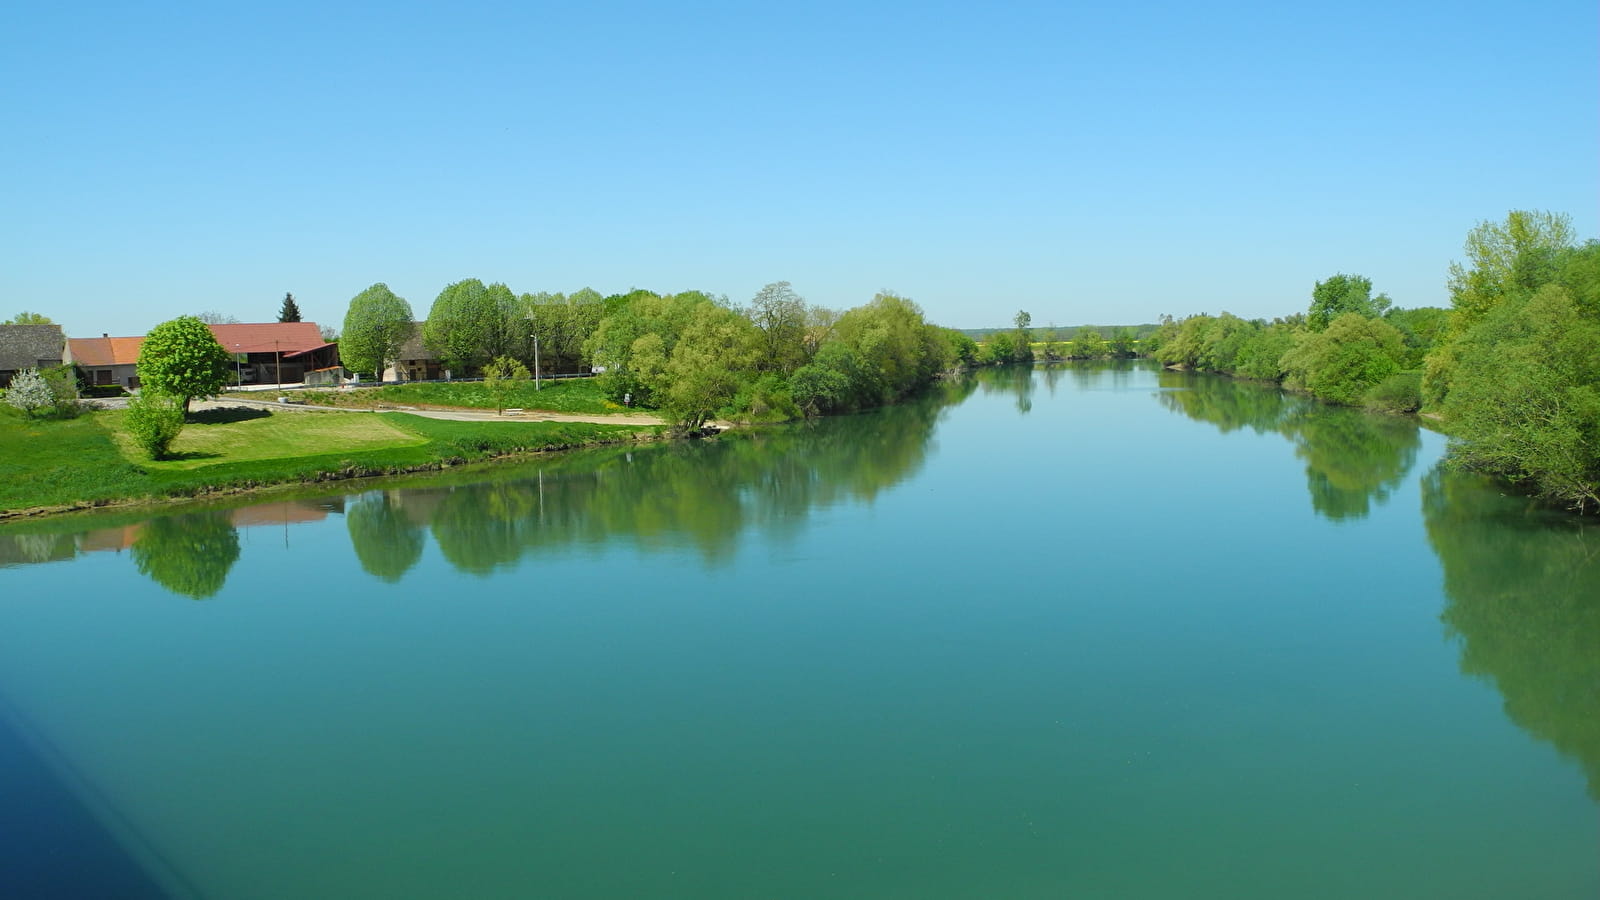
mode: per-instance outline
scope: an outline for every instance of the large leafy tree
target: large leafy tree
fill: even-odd
[[[137,370],[142,389],[168,395],[180,400],[186,414],[193,398],[217,394],[228,383],[232,370],[232,358],[216,339],[209,327],[196,316],[181,316],[154,327],[144,340],[137,363]]]
[[[301,313],[291,293],[286,293],[278,317],[277,321],[281,323],[298,322],[302,321]]]
[[[1363,276],[1338,273],[1324,281],[1317,282],[1313,291],[1313,298],[1307,317],[1307,326],[1313,331],[1324,331],[1336,318],[1349,313],[1354,313],[1369,318],[1381,315],[1392,303],[1385,293],[1373,296],[1371,280]]]
[[[11,318],[0,323],[0,325],[31,325],[54,324],[51,319],[42,314],[29,311],[22,311]]]
[[[1529,298],[1514,296],[1503,301],[1463,335],[1457,345],[1459,365],[1443,409],[1454,430],[1453,454],[1460,462],[1524,484],[1543,497],[1577,507],[1600,506],[1600,354],[1600,324],[1583,314],[1566,289],[1548,284]]]
[[[758,365],[764,371],[773,371],[789,374],[809,361],[810,353],[806,340],[808,313],[806,302],[793,289],[789,282],[781,281],[766,285],[754,296],[746,313],[760,331]]]
[[[568,295],[553,293],[524,294],[518,299],[519,315],[524,319],[529,337],[537,337],[538,361],[543,370],[559,373],[576,370],[583,361],[583,345],[597,329],[605,311],[604,299],[593,289],[585,288]],[[530,356],[523,362],[534,362]]]
[[[1449,286],[1452,304],[1448,334],[1427,357],[1422,392],[1429,405],[1441,406],[1447,397],[1459,367],[1462,336],[1503,302],[1515,298],[1528,299],[1539,287],[1557,280],[1565,281],[1562,263],[1574,259],[1574,233],[1569,216],[1541,211],[1512,210],[1502,222],[1482,221],[1469,232],[1464,246],[1468,262],[1454,262],[1450,268]],[[1600,289],[1600,278],[1590,282]],[[1574,293],[1581,298],[1585,295],[1581,288]]]
[[[1299,334],[1294,348],[1284,355],[1280,365],[1288,375],[1286,382],[1292,387],[1301,388],[1324,400],[1345,405],[1359,405],[1368,390],[1399,370],[1399,362],[1404,356],[1403,341],[1399,331],[1381,319],[1371,318],[1352,312],[1335,319],[1324,332],[1310,332]]]
[[[340,357],[344,366],[353,372],[360,373],[370,372],[380,379],[389,362],[395,359],[401,346],[411,336],[414,326],[412,309],[406,300],[396,295],[383,283],[376,283],[351,299],[345,318],[339,344]]]
[[[505,284],[485,285],[474,277],[449,285],[436,297],[424,327],[424,343],[454,371],[463,372],[482,365],[495,358],[507,355],[524,357],[530,336],[528,324],[520,314],[516,297]]]

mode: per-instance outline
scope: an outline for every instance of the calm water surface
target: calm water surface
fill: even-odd
[[[708,442],[611,450],[254,504],[27,523],[0,532],[0,895],[253,898],[622,897],[1593,898],[1600,889],[1600,533],[1436,468],[1444,440],[1407,422],[1307,404],[1258,387],[1129,365],[986,373],[903,408]]]

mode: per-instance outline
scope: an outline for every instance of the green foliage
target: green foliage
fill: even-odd
[[[1459,363],[1443,407],[1454,436],[1453,455],[1461,464],[1520,482],[1540,496],[1575,507],[1600,506],[1600,353],[1600,323],[1582,313],[1566,288],[1548,284],[1529,298],[1510,293],[1461,336],[1458,343]]]
[[[278,323],[302,322],[300,310],[291,293],[286,293],[277,319]]]
[[[1325,281],[1319,282],[1314,286],[1312,303],[1307,316],[1307,325],[1313,331],[1319,332],[1325,330],[1334,320],[1345,314],[1356,314],[1368,318],[1380,316],[1390,305],[1390,299],[1382,293],[1373,298],[1371,292],[1372,282],[1363,276],[1338,273]]]
[[[1512,210],[1503,222],[1481,222],[1469,232],[1464,247],[1469,264],[1451,263],[1449,284],[1454,314],[1452,324],[1453,334],[1464,333],[1490,312],[1498,303],[1515,293],[1528,294],[1554,279],[1557,257],[1574,246],[1574,237],[1570,218],[1566,215],[1540,211]]]
[[[605,312],[604,301],[597,292],[585,287],[569,296],[557,293],[523,294],[518,301],[522,316],[528,321],[531,337],[538,337],[538,362],[545,372],[560,374],[579,372],[584,357],[583,346],[596,330]],[[531,351],[523,347],[522,361],[533,362]]]
[[[490,360],[507,355],[523,357],[531,330],[529,324],[522,316],[517,299],[504,284],[485,285],[476,278],[453,283],[442,290],[434,302],[423,328],[424,344],[457,375],[467,375]]]
[[[1031,314],[1024,310],[1019,310],[1013,319],[1015,329],[1013,352],[1011,361],[1021,363],[1031,363],[1034,358],[1032,343]]]
[[[955,329],[941,327],[940,332],[946,343],[948,356],[951,361],[951,365],[956,368],[965,368],[977,364],[980,352],[978,344],[970,337],[964,333]]]
[[[39,313],[27,311],[22,311],[14,316],[0,323],[0,325],[31,325],[54,324],[50,318]]]
[[[216,395],[227,385],[233,371],[232,357],[222,347],[206,324],[194,316],[182,316],[157,326],[147,335],[141,347],[137,368],[142,388],[178,399],[185,413],[192,398]]]
[[[1082,328],[1076,335],[1072,343],[1071,356],[1083,359],[1095,359],[1106,355],[1108,351],[1103,337],[1099,331],[1092,328]]]
[[[516,382],[525,382],[531,379],[531,374],[526,366],[513,358],[502,356],[491,361],[484,369],[484,387],[494,401],[496,412],[502,412],[506,407],[506,398],[510,393]]]
[[[1399,370],[1399,361],[1403,355],[1402,340],[1398,331],[1380,319],[1368,318],[1358,313],[1346,313],[1333,321],[1324,332],[1306,332],[1298,335],[1295,345],[1280,361],[1287,374],[1284,384],[1307,391],[1320,399],[1344,405],[1359,405],[1368,390]]]
[[[183,429],[185,422],[185,412],[179,400],[144,387],[140,393],[129,400],[123,421],[125,427],[138,446],[146,452],[152,460],[167,459],[172,444]]]
[[[758,353],[756,329],[749,320],[735,311],[710,303],[698,305],[693,319],[682,333],[653,387],[653,393],[660,398],[663,411],[682,426],[691,430],[701,427],[718,410],[733,400],[748,372],[753,371]]]
[[[600,378],[601,387],[613,399],[619,400],[630,393],[636,404],[659,406],[653,391],[679,337],[688,326],[698,305],[715,303],[708,295],[693,291],[663,296],[644,291],[636,291],[622,298],[607,298],[607,311],[582,348],[595,367],[605,369]],[[639,360],[633,359],[636,347],[644,352]],[[653,339],[638,343],[648,335],[654,335]]]
[[[1384,320],[1393,326],[1401,333],[1405,350],[1402,366],[1407,369],[1420,369],[1427,355],[1445,335],[1449,326],[1450,315],[1448,310],[1435,307],[1422,307],[1412,309],[1392,308],[1384,314]]]
[[[382,282],[371,286],[353,298],[348,306],[339,343],[340,358],[345,368],[357,374],[371,373],[377,381],[390,363],[397,358],[400,349],[415,329],[413,312],[408,302],[395,294]]]
[[[1421,373],[1414,371],[1402,371],[1391,375],[1371,388],[1363,398],[1363,405],[1370,410],[1389,413],[1410,413],[1418,411],[1422,406],[1421,383]]]
[[[995,365],[1008,363],[1014,361],[1017,353],[1015,332],[1002,331],[991,334],[981,347],[979,361],[986,365]]]
[[[1123,359],[1136,357],[1137,340],[1134,330],[1128,327],[1121,327],[1114,334],[1109,346],[1110,353],[1115,358]]]
[[[740,422],[757,423],[785,422],[800,418],[803,414],[793,396],[790,383],[774,373],[768,373],[743,386],[730,404],[728,416]]]
[[[807,363],[814,349],[805,341],[809,311],[804,300],[793,291],[789,282],[781,281],[765,285],[751,301],[747,315],[760,332],[757,366],[763,371],[774,371],[789,374]]]
[[[55,405],[55,396],[49,384],[36,369],[23,369],[14,375],[9,387],[5,392],[6,402],[32,418],[38,411]]]
[[[1234,373],[1240,377],[1256,380],[1276,382],[1282,381],[1286,373],[1282,365],[1283,358],[1294,346],[1296,330],[1283,322],[1255,329],[1239,346],[1234,361]]]
[[[860,408],[868,394],[877,392],[868,388],[869,376],[855,351],[840,343],[826,344],[811,363],[798,369],[789,379],[791,398],[806,414],[811,415],[848,411]]]

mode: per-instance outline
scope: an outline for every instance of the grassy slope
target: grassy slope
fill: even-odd
[[[428,406],[494,409],[498,406],[481,382],[452,383],[418,383],[346,390],[312,390],[297,392],[296,396],[318,405],[369,409],[380,405],[403,406]],[[604,396],[594,378],[546,380],[539,390],[532,381],[514,383],[507,388],[504,405],[508,407],[577,414],[607,414],[625,412],[626,408]]]
[[[107,410],[64,421],[27,421],[11,415],[0,420],[0,511],[168,496],[185,496],[214,491],[430,468],[443,464],[520,453],[631,439],[634,435],[658,433],[659,429],[634,426],[536,422],[460,422],[432,420],[400,413],[335,415],[331,414],[276,413],[230,421],[202,421],[188,425],[175,446],[179,459],[155,462],[140,458],[121,429],[121,413]]]

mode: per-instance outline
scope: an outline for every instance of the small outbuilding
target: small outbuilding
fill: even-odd
[[[8,386],[15,375],[24,369],[43,369],[62,365],[66,358],[66,341],[61,326],[53,324],[30,324],[26,325],[0,325],[0,388]]]

